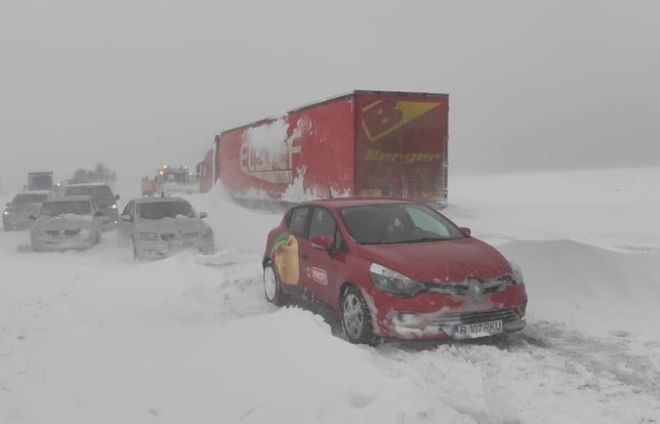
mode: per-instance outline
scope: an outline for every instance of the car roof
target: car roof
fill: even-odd
[[[51,192],[50,190],[24,190],[26,191],[17,192],[16,195],[31,194],[44,194],[48,195],[52,193]]]
[[[92,182],[90,183],[83,183],[69,184],[65,185],[65,188],[70,187],[80,187],[99,186],[110,186],[106,183],[102,182]]]
[[[77,196],[63,196],[55,197],[47,199],[45,203],[57,202],[80,201],[86,201],[91,202],[92,200],[91,196],[79,195],[75,195]]]
[[[418,204],[418,202],[404,199],[394,198],[368,197],[345,197],[341,198],[331,198],[321,199],[303,202],[295,206],[306,205],[320,205],[335,208],[339,208],[359,206],[398,204]]]
[[[190,203],[186,200],[181,198],[175,197],[169,197],[148,197],[136,198],[132,200],[134,203],[139,204],[153,203],[170,202],[181,202]]]

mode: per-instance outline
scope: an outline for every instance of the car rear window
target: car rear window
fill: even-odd
[[[40,203],[44,202],[47,198],[47,194],[37,193],[21,193],[23,194],[18,194],[13,198],[12,203],[16,205],[19,205],[33,203]]]
[[[50,217],[67,214],[90,215],[92,210],[90,201],[54,201],[52,202],[47,202],[42,205],[41,214]]]

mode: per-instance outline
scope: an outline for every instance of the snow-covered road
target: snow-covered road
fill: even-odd
[[[17,249],[28,240],[25,232],[0,234],[0,423],[371,423],[660,423],[660,330],[656,305],[660,296],[660,226],[652,227],[660,205],[660,170],[618,170],[512,176],[454,177],[450,207],[445,212],[459,224],[472,227],[473,234],[492,243],[524,269],[530,298],[528,326],[522,333],[496,342],[474,342],[428,345],[394,343],[373,347],[350,345],[319,316],[298,307],[278,309],[264,301],[261,284],[260,256],[267,230],[280,219],[277,215],[247,211],[224,201],[220,193],[193,198],[199,209],[208,210],[220,251],[210,258],[186,253],[158,262],[134,263],[115,247],[114,234],[106,234],[100,245],[88,251],[38,254]]]

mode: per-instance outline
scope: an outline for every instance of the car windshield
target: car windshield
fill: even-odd
[[[160,202],[144,203],[137,206],[137,214],[140,218],[154,220],[166,218],[176,218],[179,216],[183,216],[192,218],[196,216],[191,206],[188,202],[178,201],[164,201]]]
[[[87,195],[91,196],[93,200],[114,200],[112,192],[108,186],[102,185],[92,185],[90,186],[72,186],[66,187],[65,191],[65,195],[72,196],[83,195]]]
[[[66,214],[87,215],[91,214],[91,202],[82,200],[80,201],[57,201],[47,202],[42,205],[41,212],[42,215],[52,217]]]
[[[35,193],[22,193],[17,195],[12,199],[12,204],[17,205],[21,205],[33,203],[41,203],[45,201],[47,197],[47,194]]]
[[[379,204],[372,205],[349,207],[340,210],[343,219],[350,234],[357,243],[365,244],[414,243],[455,239],[465,237],[458,228],[438,212],[426,206],[411,204]]]

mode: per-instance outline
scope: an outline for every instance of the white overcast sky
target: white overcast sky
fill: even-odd
[[[18,189],[29,170],[53,170],[61,180],[69,177],[77,167],[91,168],[99,159],[118,171],[122,185],[138,191],[140,176],[152,174],[161,161],[192,166],[200,160],[216,132],[356,89],[428,91],[450,93],[450,173],[561,168],[660,165],[660,2],[656,0],[586,1],[517,1],[265,0],[261,1],[183,0],[0,0],[0,179],[7,190]]]

